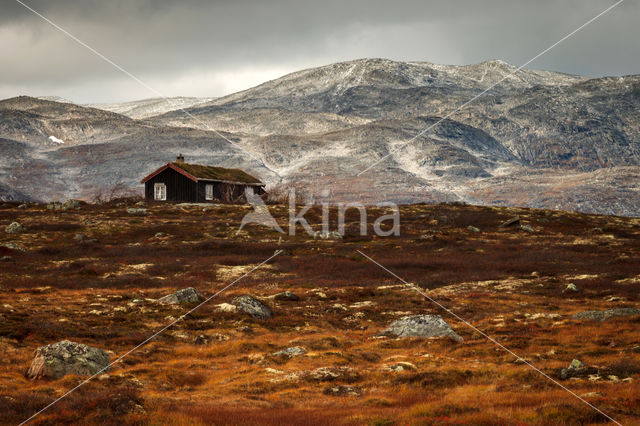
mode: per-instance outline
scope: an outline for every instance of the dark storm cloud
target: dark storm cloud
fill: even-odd
[[[145,81],[165,95],[215,96],[243,88],[297,69],[364,57],[382,57],[399,60],[462,64],[497,58],[519,65],[611,5],[614,1],[594,0],[546,1],[344,1],[185,1],[134,0],[120,1],[71,0],[65,1],[25,0],[27,4]],[[123,100],[156,96],[65,36],[15,1],[3,0],[0,6],[0,53],[6,60],[0,70],[0,98],[25,93],[33,95],[54,94],[82,102]],[[635,22],[640,11],[638,3],[629,0],[529,66],[592,76],[640,73],[640,31]]]

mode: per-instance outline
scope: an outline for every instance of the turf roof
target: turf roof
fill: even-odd
[[[174,162],[173,164],[198,179],[207,180],[226,181],[235,182],[260,184],[261,183],[259,179],[239,169],[233,169],[218,167],[184,163],[185,162]]]

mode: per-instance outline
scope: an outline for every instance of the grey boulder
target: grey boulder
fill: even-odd
[[[145,208],[127,208],[127,210],[126,210],[129,215],[136,216],[147,216],[148,214],[148,210]]]
[[[162,303],[171,304],[176,304],[195,303],[204,300],[204,296],[196,289],[192,287],[189,287],[184,289],[179,290],[171,294],[158,299],[158,302]]]
[[[236,297],[232,300],[231,304],[237,307],[238,310],[258,319],[264,319],[271,318],[272,316],[271,310],[265,305],[254,297],[249,295],[244,295]]]
[[[305,354],[307,351],[305,348],[297,346],[293,346],[295,347],[290,347],[280,351],[273,353],[272,355],[276,357],[285,357],[290,359],[291,358]]]
[[[406,316],[392,322],[388,328],[380,334],[392,337],[437,337],[444,336],[449,337],[457,341],[463,341],[462,337],[455,333],[453,329],[438,315],[414,315],[410,316]]]
[[[632,308],[615,308],[607,310],[599,311],[596,310],[580,312],[573,315],[574,319],[581,319],[600,321],[604,321],[610,318],[617,317],[623,317],[627,316],[640,315],[640,309]]]
[[[32,378],[41,378],[39,377],[58,379],[68,374],[81,375],[94,375],[100,372],[107,371],[110,364],[110,358],[106,351],[86,345],[65,340],[36,349],[32,363],[27,373],[27,377]]]
[[[573,359],[568,368],[561,370],[560,379],[565,380],[574,377],[585,377],[593,374],[597,374],[598,372],[597,368],[589,366],[580,361],[576,359]]]
[[[24,232],[24,228],[20,223],[16,222],[12,222],[12,223],[8,225],[5,229],[5,232],[11,234],[19,234]]]

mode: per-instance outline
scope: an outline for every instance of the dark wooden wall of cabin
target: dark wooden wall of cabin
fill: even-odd
[[[245,188],[249,187],[253,188],[255,194],[261,195],[265,193],[263,187],[216,182],[198,181],[197,202],[211,202],[234,203],[246,203],[245,192]],[[214,184],[213,192],[214,200],[205,200],[206,192],[206,184]]]
[[[166,185],[167,197],[167,201],[188,202],[198,202],[197,193],[197,183],[172,169],[167,169],[155,176],[145,183],[145,198],[149,200],[154,200],[154,183],[163,183]],[[202,197],[204,201],[204,192]]]

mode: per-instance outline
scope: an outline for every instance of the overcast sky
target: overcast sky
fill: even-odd
[[[296,70],[365,57],[378,57],[404,61],[424,61],[447,64],[465,64],[498,58],[519,66],[613,4],[616,0],[470,0],[466,1],[392,0],[315,0],[307,1],[279,0],[181,1],[151,0],[21,0],[26,4],[138,77],[165,96],[220,96],[247,88]],[[81,103],[124,101],[158,96],[59,31],[14,0],[0,0],[0,99],[24,94],[33,96],[56,95]],[[640,1],[626,1],[533,63],[528,67],[592,76],[640,74]]]

